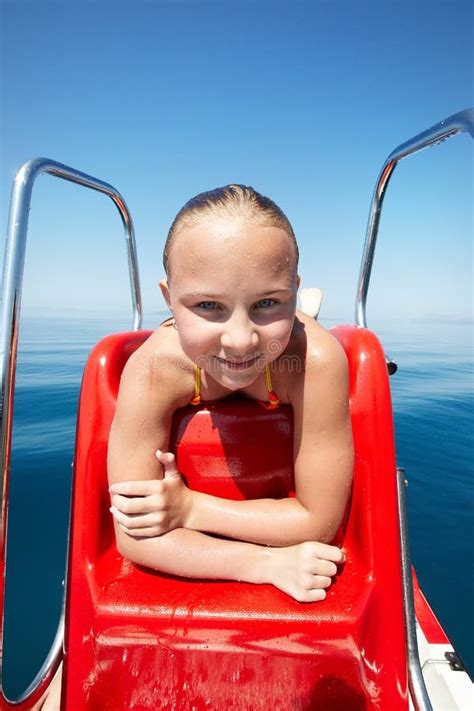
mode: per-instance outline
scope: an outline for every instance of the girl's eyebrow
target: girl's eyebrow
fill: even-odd
[[[221,294],[212,294],[208,292],[200,292],[194,291],[183,295],[183,298],[203,298],[203,297],[215,299],[219,299],[224,298],[225,295]]]
[[[214,300],[223,299],[227,298],[228,294],[212,294],[208,292],[188,292],[190,293],[184,294],[182,298],[206,298],[210,300]],[[276,294],[283,293],[288,293],[293,290],[290,288],[284,288],[280,289],[274,289],[269,291],[265,291],[258,295],[255,295],[257,299]]]

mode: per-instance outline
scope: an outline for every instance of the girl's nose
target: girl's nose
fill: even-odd
[[[252,354],[259,342],[258,335],[255,325],[247,316],[236,316],[227,321],[221,337],[221,343],[226,352],[237,357],[243,357]]]

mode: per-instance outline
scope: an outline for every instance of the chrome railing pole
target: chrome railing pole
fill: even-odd
[[[13,186],[6,243],[0,307],[0,500],[0,551],[3,564],[0,574],[3,582],[0,588],[4,592],[7,518],[14,388],[21,298],[31,196],[35,179],[41,174],[46,173],[103,193],[112,199],[118,210],[125,230],[133,308],[133,330],[141,328],[142,309],[137,256],[133,223],[125,201],[117,190],[109,184],[67,166],[45,158],[39,158],[27,162],[17,172]],[[51,679],[60,661],[62,648],[63,610],[55,640],[42,668],[32,683],[19,699],[12,701],[7,700],[11,705],[23,703],[36,692],[39,686]],[[4,599],[0,599],[1,610],[0,655],[3,647]],[[0,678],[0,687],[3,698],[3,690]]]
[[[46,690],[53,678],[58,668],[62,658],[64,634],[65,622],[65,595],[64,593],[59,622],[57,628],[56,634],[49,651],[40,669],[28,687],[22,693],[22,694],[13,701],[9,700],[8,703],[14,706],[26,703],[37,691],[40,686],[42,687],[42,693]]]
[[[355,319],[357,327],[367,328],[366,311],[366,303],[383,202],[389,181],[398,162],[408,156],[444,141],[459,133],[467,132],[474,138],[474,109],[468,109],[451,116],[397,147],[388,157],[382,167],[375,188],[371,204],[358,282],[355,307]],[[397,483],[402,565],[402,575],[403,597],[407,644],[409,685],[413,703],[416,711],[432,711],[421,668],[416,637],[416,620],[413,597],[413,588],[409,555],[407,521],[403,470],[397,468]],[[397,366],[386,356],[389,373],[395,372]]]
[[[406,485],[404,469],[397,467],[397,487],[402,573],[402,587],[408,659],[408,679],[411,696],[415,711],[433,711],[423,677],[419,656],[416,632],[416,623],[411,565],[409,547],[407,513],[405,490]]]
[[[408,156],[424,149],[442,142],[461,132],[468,132],[474,138],[474,109],[468,109],[451,116],[397,147],[387,158],[378,177],[371,204],[360,270],[356,297],[355,312],[355,321],[357,326],[367,328],[366,313],[366,303],[383,202],[387,186],[394,170],[399,161]]]

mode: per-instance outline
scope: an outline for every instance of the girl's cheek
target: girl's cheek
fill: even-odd
[[[193,319],[181,320],[178,330],[181,346],[188,356],[197,355],[209,352],[214,352],[220,341],[222,334],[222,324],[216,324],[199,319],[198,323]],[[260,345],[268,351],[273,352],[281,352],[286,348],[291,336],[293,322],[292,319],[285,319],[272,324],[258,326]]]
[[[284,326],[281,326],[272,330],[267,336],[267,351],[276,357],[284,351],[290,340],[292,330],[290,322]]]
[[[215,344],[215,338],[208,332],[202,330],[202,329],[190,328],[180,333],[180,338],[181,346],[186,354],[191,357],[205,353],[213,348]]]

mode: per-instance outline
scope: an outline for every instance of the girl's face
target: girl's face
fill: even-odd
[[[190,359],[226,388],[236,390],[254,383],[267,364],[275,360],[288,345],[295,315],[296,295],[299,283],[295,268],[296,255],[292,241],[286,232],[280,228],[260,225],[254,221],[215,217],[184,229],[177,235],[169,257],[171,275],[169,282],[159,283],[163,294],[174,316],[182,349]]]

